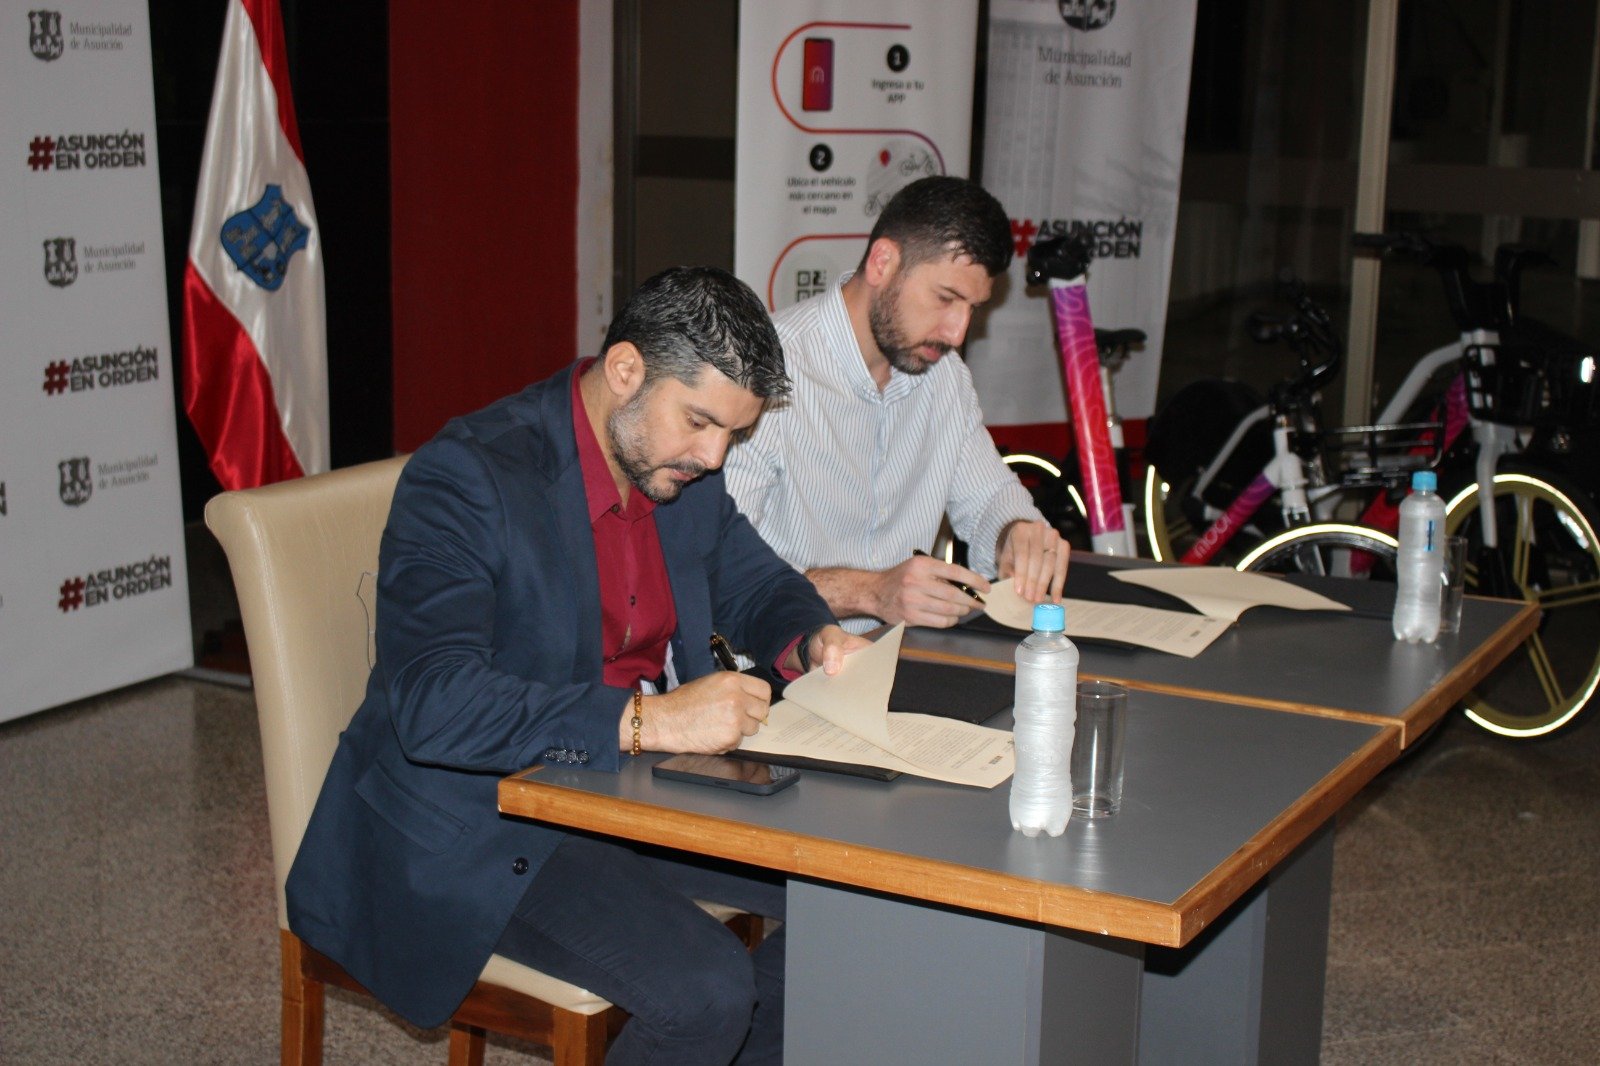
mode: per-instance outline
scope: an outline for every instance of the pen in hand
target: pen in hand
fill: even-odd
[[[719,634],[713,633],[710,639],[711,650],[721,668],[728,671],[739,672],[739,667],[736,657],[726,639]]]
[[[987,606],[986,602],[978,592],[962,582],[941,578],[946,583],[956,588],[975,601],[981,606]],[[930,554],[920,549],[913,549],[913,555],[926,557]]]

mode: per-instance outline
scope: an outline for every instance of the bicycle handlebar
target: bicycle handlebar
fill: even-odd
[[[1464,247],[1446,242],[1436,242],[1415,231],[1395,231],[1391,233],[1354,233],[1352,241],[1355,248],[1403,255],[1437,271],[1445,288],[1452,314],[1462,332],[1507,329],[1515,323],[1520,305],[1520,277],[1523,269],[1530,264],[1554,262],[1549,256],[1540,250],[1514,244],[1500,245],[1495,254],[1492,282],[1477,282],[1470,276],[1471,256]]]
[[[1282,413],[1305,406],[1319,389],[1338,374],[1342,364],[1343,346],[1327,311],[1311,298],[1300,280],[1287,272],[1280,277],[1280,285],[1294,310],[1286,316],[1255,312],[1248,317],[1247,325],[1251,338],[1259,343],[1285,342],[1299,356],[1300,372],[1294,378],[1275,384],[1269,391],[1269,400],[1275,412]]]
[[[1042,285],[1053,279],[1066,281],[1084,275],[1093,256],[1093,246],[1087,238],[1073,236],[1062,236],[1039,242],[1031,246],[1027,254],[1026,283],[1031,286]]]

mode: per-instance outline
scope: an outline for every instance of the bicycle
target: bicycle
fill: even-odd
[[[1131,346],[1144,341],[1143,331],[1094,329],[1088,313],[1085,281],[1090,252],[1086,243],[1067,237],[1034,244],[1027,257],[1028,284],[1048,286],[1070,404],[1082,492],[1055,457],[1017,451],[1003,457],[1025,482],[1044,516],[1077,546],[1115,555],[1137,555],[1133,531],[1140,526],[1123,486],[1134,486],[1110,380]],[[1392,560],[1394,538],[1341,526],[1322,529],[1341,547],[1368,548],[1382,558]],[[1297,347],[1312,334],[1309,322],[1259,320],[1260,341],[1287,340]],[[1336,360],[1318,370],[1314,382],[1287,388],[1285,399],[1305,408],[1319,383],[1338,369]],[[1299,457],[1286,453],[1273,469],[1287,479],[1283,487],[1292,491],[1305,480],[1297,474]],[[1324,348],[1335,342],[1326,314],[1312,307],[1321,323],[1316,327]],[[1327,573],[1330,567],[1309,561],[1303,567],[1313,573]],[[1278,486],[1273,484],[1254,501],[1263,502]],[[1210,562],[1210,554],[1185,561]],[[1302,514],[1293,520],[1298,525],[1307,520]]]
[[[1094,329],[1088,313],[1085,281],[1090,252],[1086,243],[1066,237],[1038,243],[1028,252],[1028,284],[1048,285],[1071,410],[1082,492],[1054,458],[1027,452],[1007,454],[1003,459],[1023,476],[1043,514],[1069,538],[1084,547],[1081,531],[1087,529],[1088,546],[1101,553],[1135,555],[1136,509],[1125,501],[1124,485],[1133,485],[1110,379],[1132,345],[1144,341],[1143,331]],[[1286,384],[1281,399],[1295,408],[1292,421],[1310,423],[1314,412],[1311,402],[1319,385],[1337,371],[1337,341],[1326,314],[1303,298],[1300,316],[1277,322],[1260,316],[1253,320],[1259,341],[1287,340],[1296,350],[1313,344],[1328,357],[1305,382]],[[1236,523],[1280,488],[1288,493],[1283,499],[1300,501],[1298,511],[1285,519],[1297,527],[1309,521],[1302,495],[1301,458],[1286,444],[1290,438],[1284,434],[1280,454],[1268,472],[1279,480],[1261,482],[1246,510],[1227,516],[1218,545],[1239,528]],[[1368,549],[1379,558],[1392,561],[1394,538],[1342,525],[1318,527],[1330,545]],[[1324,542],[1315,548],[1297,547],[1304,570],[1326,574],[1332,567],[1314,556]],[[1196,563],[1211,561],[1216,552],[1206,551],[1184,560]],[[1153,544],[1158,559],[1165,544]]]
[[[1153,557],[1198,565],[1222,562],[1243,569],[1293,570],[1322,575],[1353,576],[1392,566],[1396,543],[1391,533],[1362,522],[1334,522],[1330,500],[1350,491],[1394,490],[1408,481],[1411,471],[1429,463],[1417,444],[1436,427],[1424,423],[1323,430],[1320,418],[1320,390],[1339,372],[1343,350],[1328,313],[1308,295],[1302,284],[1286,274],[1280,283],[1293,310],[1286,317],[1255,313],[1248,320],[1250,336],[1259,343],[1284,343],[1298,358],[1298,373],[1272,386],[1268,401],[1250,409],[1245,388],[1229,382],[1200,382],[1181,392],[1152,423],[1146,451],[1147,466],[1141,511]],[[1329,464],[1325,452],[1333,440],[1342,441],[1342,454],[1359,445],[1361,462]],[[1214,415],[1245,409],[1223,437]]]
[[[1590,495],[1546,460],[1566,432],[1595,423],[1594,357],[1578,348],[1555,345],[1548,331],[1517,322],[1519,271],[1538,254],[1525,249],[1501,249],[1492,282],[1473,281],[1466,251],[1409,234],[1358,236],[1360,247],[1411,255],[1439,271],[1461,337],[1419,359],[1375,424],[1317,435],[1303,431],[1300,452],[1306,458],[1312,441],[1361,441],[1368,447],[1362,462],[1319,447],[1304,465],[1314,483],[1306,492],[1320,518],[1349,498],[1365,502],[1357,533],[1338,534],[1325,523],[1294,525],[1289,504],[1283,506],[1286,528],[1262,541],[1236,563],[1242,569],[1277,568],[1310,552],[1338,546],[1362,548],[1339,557],[1349,571],[1358,572],[1378,556],[1355,542],[1393,521],[1396,478],[1420,460],[1439,468],[1447,502],[1447,529],[1469,537],[1469,586],[1482,594],[1524,599],[1544,609],[1541,627],[1526,641],[1527,657],[1504,665],[1465,701],[1468,718],[1486,729],[1515,738],[1546,734],[1574,720],[1600,689],[1600,516]],[[1153,462],[1142,495],[1151,542],[1169,551],[1174,532],[1183,537],[1190,515],[1215,513],[1205,495],[1238,460],[1253,428],[1266,417],[1259,408],[1241,418],[1211,461],[1190,481],[1161,476],[1157,427],[1151,428]],[[1401,423],[1439,369],[1457,368],[1436,422]]]

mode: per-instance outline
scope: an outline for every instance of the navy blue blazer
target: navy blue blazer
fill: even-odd
[[[551,828],[497,814],[498,778],[547,760],[613,772],[619,767],[618,723],[632,692],[603,684],[598,574],[572,420],[570,369],[448,425],[404,466],[381,544],[376,661],[364,700],[341,739],[286,885],[291,930],[337,962],[400,1015],[425,1028],[445,1021],[472,987],[528,885],[564,834]],[[708,644],[713,627],[769,663],[798,635],[834,620],[810,583],[769,549],[728,498],[719,472],[687,485],[677,500],[654,511],[677,614],[672,656],[680,681],[714,670]]]

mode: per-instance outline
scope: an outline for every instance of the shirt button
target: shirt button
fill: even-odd
[[[513,873],[519,876],[523,875],[527,872],[529,864],[524,857],[518,857],[513,861],[512,866]]]
[[[630,594],[629,598],[629,602],[630,606],[636,605],[636,596]]]

